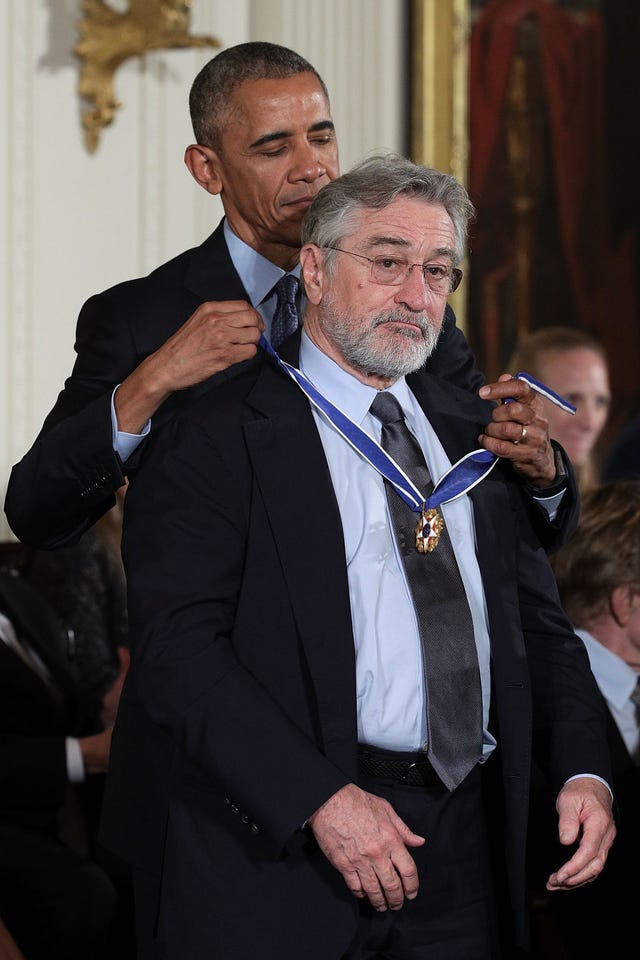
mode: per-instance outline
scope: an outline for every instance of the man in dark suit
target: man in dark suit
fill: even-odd
[[[91,781],[103,779],[108,760],[111,730],[95,733],[95,717],[84,712],[84,702],[67,650],[67,637],[46,600],[23,577],[0,573],[0,913],[29,960],[58,956],[74,960],[98,960],[117,950],[120,957],[132,957],[131,931],[125,929],[125,904],[108,870],[96,861],[90,823],[93,814]]]
[[[553,565],[563,606],[586,647],[592,670],[607,708],[607,733],[613,769],[613,786],[617,807],[618,835],[605,870],[597,882],[567,896],[552,893],[540,898],[539,887],[544,868],[542,860],[559,862],[565,852],[552,844],[553,836],[548,830],[553,811],[553,797],[542,781],[533,796],[532,807],[530,880],[538,935],[553,930],[563,957],[574,960],[610,954],[614,942],[617,960],[631,960],[637,956],[637,889],[631,878],[636,874],[640,845],[640,481],[625,480],[603,484],[584,495],[579,526],[571,540],[554,556]],[[536,956],[548,956],[542,948]]]
[[[197,143],[186,148],[185,163],[205,192],[221,196],[226,218],[201,246],[184,252],[144,278],[122,283],[87,300],[78,319],[75,366],[33,446],[12,471],[4,506],[13,532],[25,543],[50,549],[75,540],[114,504],[115,492],[134,469],[146,433],[159,427],[194,396],[255,355],[261,330],[269,336],[276,302],[275,284],[287,271],[297,275],[301,218],[318,191],[338,174],[338,150],[326,87],[311,65],[291,50],[268,43],[247,43],[223,51],[206,65],[193,83],[189,104]],[[486,411],[491,422],[483,431],[482,444],[499,455],[515,461],[525,482],[538,489],[539,497],[531,505],[548,546],[553,546],[575,526],[576,491],[563,479],[572,469],[550,443],[546,424],[533,391],[520,380],[487,387],[492,400],[514,397],[518,402]],[[483,382],[465,340],[448,309],[438,345],[428,363],[433,371],[475,392]],[[557,498],[565,492],[556,516]]]
[[[130,599],[132,659],[116,722],[105,804],[103,840],[133,864],[138,895],[140,957],[241,960],[360,960],[364,957],[497,960],[500,941],[526,943],[524,858],[530,761],[535,746],[557,792],[560,835],[578,848],[548,879],[550,889],[567,889],[589,881],[601,871],[614,835],[603,709],[583,648],[560,607],[548,560],[531,528],[511,466],[500,460],[480,484],[469,479],[452,502],[441,504],[415,542],[395,540],[372,437],[380,436],[380,422],[369,406],[383,395],[400,405],[435,478],[474,448],[489,411],[485,402],[421,370],[443,323],[447,294],[458,284],[471,206],[463,188],[452,178],[396,157],[372,158],[324,188],[305,215],[301,260],[307,303],[303,331],[281,349],[301,373],[263,352],[238,375],[200,398],[152,439],[126,496],[124,552]],[[435,668],[421,645],[445,618],[466,608],[464,659],[476,663],[458,675],[458,653]],[[405,554],[420,560],[420,579],[434,577],[431,558],[453,548],[454,567],[432,580],[425,618],[414,605]],[[469,737],[454,733],[448,762],[436,748],[441,727],[470,719]],[[437,717],[433,704],[445,683],[451,690]],[[439,646],[449,651],[458,638],[449,627]]]

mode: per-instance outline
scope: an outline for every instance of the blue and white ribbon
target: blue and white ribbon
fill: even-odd
[[[572,415],[576,413],[576,407],[567,400],[529,374],[524,372],[520,372],[515,375],[514,379],[519,379],[527,382],[532,389],[559,407]],[[512,398],[505,401],[505,403],[513,402]]]
[[[378,443],[356,423],[320,393],[299,369],[287,363],[280,358],[263,334],[259,344],[299,386],[314,406],[327,416],[341,436],[375,469],[390,482],[396,491],[415,512],[435,507],[458,498],[482,481],[494,467],[498,458],[493,454],[481,448],[470,452],[454,464],[438,481],[427,500],[414,483]]]

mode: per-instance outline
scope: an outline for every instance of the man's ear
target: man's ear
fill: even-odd
[[[300,254],[301,271],[304,282],[305,293],[308,300],[316,306],[321,302],[326,278],[324,266],[324,255],[319,247],[312,243],[307,243],[302,248]]]
[[[611,592],[609,600],[610,611],[619,626],[624,627],[628,622],[633,608],[634,600],[634,593],[629,584],[616,586]]]
[[[222,191],[222,184],[219,174],[219,157],[213,149],[199,144],[192,144],[185,149],[184,161],[191,174],[203,189],[213,195],[219,195]]]

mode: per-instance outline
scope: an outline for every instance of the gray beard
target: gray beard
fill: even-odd
[[[355,334],[349,325],[350,315],[337,316],[332,304],[325,301],[322,324],[326,332],[337,347],[346,363],[352,368],[365,375],[374,374],[394,381],[421,368],[435,349],[440,330],[436,331],[425,313],[409,315],[406,310],[398,310],[371,317],[369,327],[366,331]],[[389,321],[408,321],[420,328],[421,336],[410,330],[399,330],[394,341],[383,344],[374,341],[372,334],[377,327]]]

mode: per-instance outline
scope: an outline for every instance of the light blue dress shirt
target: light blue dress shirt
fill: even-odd
[[[630,754],[634,755],[639,743],[639,732],[635,717],[635,706],[630,697],[636,686],[638,675],[626,662],[602,644],[590,632],[576,628],[576,632],[584,642],[596,682],[607,704]]]
[[[393,534],[382,476],[346,442],[327,418],[313,407],[313,412],[326,454],[343,525],[356,655],[356,690],[359,741],[391,750],[412,751],[427,749],[425,696],[420,637],[413,603]],[[464,496],[442,507],[471,609],[481,675],[485,731],[488,722],[490,675],[490,650],[484,593],[476,557],[473,513],[469,498]],[[368,411],[377,390],[355,379],[319,350],[302,331],[300,367],[316,388],[379,442],[382,426]],[[437,479],[452,465],[428,421],[403,378],[390,388],[401,404],[409,427],[419,442],[433,478]],[[485,755],[496,743],[485,733]]]

